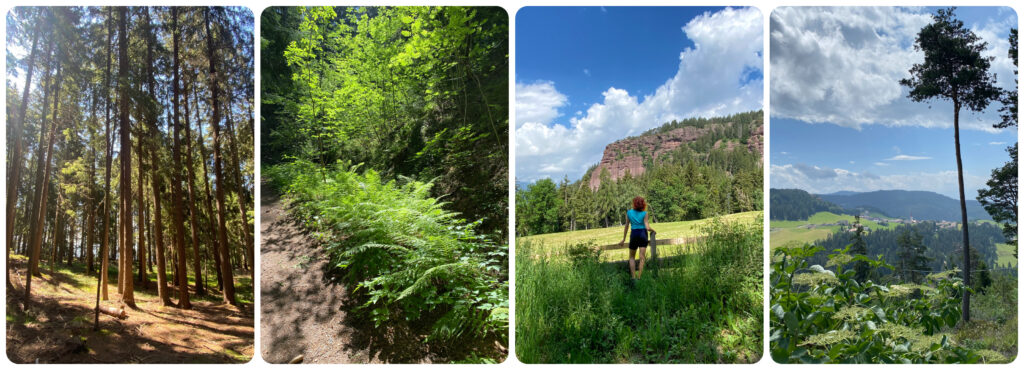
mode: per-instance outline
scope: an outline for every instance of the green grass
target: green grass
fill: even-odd
[[[517,242],[522,243],[529,242],[539,246],[543,245],[551,248],[563,246],[569,244],[588,243],[596,245],[606,245],[618,243],[622,240],[624,228],[622,225],[613,227],[544,234],[517,238]],[[655,223],[650,226],[656,230],[658,239],[665,239],[697,236],[701,227],[705,226],[710,223],[712,219],[662,223]],[[719,217],[724,221],[741,221],[752,222],[763,217],[763,211],[742,212]]]
[[[791,228],[780,228],[771,230],[769,239],[771,248],[790,245],[794,244],[801,245],[805,243],[809,243],[826,238],[835,231],[833,228],[819,228],[813,229]]]
[[[648,265],[642,278],[631,287],[625,266],[602,263],[604,257],[587,242],[578,241],[571,245],[548,245],[531,238],[517,243],[516,333],[518,358],[525,363],[754,363],[762,356],[762,223],[745,221],[743,217],[728,217],[729,222],[706,220],[691,222],[703,226],[693,229],[692,235],[710,235],[684,257],[665,261],[660,270]],[[553,250],[555,259],[546,255]]]
[[[771,232],[769,240],[771,248],[795,244],[799,245],[825,239],[829,234],[840,231],[840,226],[819,226],[812,229],[800,228],[800,226],[811,224],[817,225],[830,224],[835,224],[842,220],[852,223],[856,220],[854,216],[837,214],[829,212],[819,212],[804,220],[793,221],[775,220],[770,221]],[[860,223],[872,230],[887,229],[893,229],[897,226],[896,222],[883,225],[873,221],[862,219]]]
[[[1013,245],[1005,243],[996,243],[997,255],[997,263],[1002,266],[1009,264],[1016,266],[1018,262],[1014,255],[1015,249]]]

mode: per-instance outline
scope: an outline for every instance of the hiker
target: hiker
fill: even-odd
[[[646,249],[649,243],[648,236],[648,232],[654,232],[649,223],[649,218],[646,211],[647,207],[646,201],[643,197],[637,196],[632,201],[632,209],[627,211],[626,215],[629,222],[625,226],[623,238],[618,245],[622,246],[625,242],[627,233],[629,236],[629,257],[628,264],[631,278],[635,280],[640,278],[642,274],[646,258]],[[635,266],[635,257],[639,248],[639,266]]]

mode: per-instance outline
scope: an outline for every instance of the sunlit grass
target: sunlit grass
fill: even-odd
[[[623,236],[624,226],[613,227],[555,233],[543,234],[517,238],[517,242],[528,242],[549,247],[562,246],[567,244],[588,243],[596,245],[608,245],[620,242]],[[658,239],[667,239],[697,236],[701,227],[710,223],[712,218],[699,220],[662,223],[654,223],[650,226],[656,230]],[[763,216],[763,210],[726,215],[719,218],[724,221],[739,221],[752,222]]]

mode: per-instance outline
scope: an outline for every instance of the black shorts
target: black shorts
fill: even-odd
[[[632,229],[630,235],[629,250],[635,250],[639,248],[646,248],[649,243],[647,231],[646,229]]]

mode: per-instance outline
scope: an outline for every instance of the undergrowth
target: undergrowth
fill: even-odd
[[[763,287],[761,223],[715,221],[699,231],[708,237],[694,247],[694,253],[663,260],[659,268],[653,261],[647,265],[641,279],[631,286],[625,264],[619,263],[601,263],[599,250],[587,244],[566,245],[558,255],[550,256],[545,246],[529,242],[517,244],[516,255],[516,316],[517,357],[524,363],[753,363],[761,357],[763,338],[762,331]]]
[[[291,212],[320,239],[344,283],[364,300],[355,314],[364,315],[378,327],[387,325],[394,320],[432,321],[428,341],[444,344],[496,336],[507,343],[508,323],[508,246],[498,244],[474,230],[481,221],[472,222],[461,219],[457,213],[445,210],[444,203],[430,196],[431,184],[403,178],[386,182],[376,171],[340,162],[330,168],[324,168],[307,161],[298,160],[266,168],[262,173],[279,189],[284,190],[292,205]]]
[[[820,251],[821,247],[806,245],[798,247],[776,249],[771,268],[771,353],[774,360],[781,363],[955,363],[1006,362],[1008,358],[997,351],[972,348],[956,338],[961,312],[961,298],[966,288],[955,270],[929,275],[925,284],[878,284],[871,281],[858,282],[854,277],[855,271],[849,266],[857,262],[867,263],[873,268],[894,268],[883,261],[849,253],[849,248],[833,250],[826,267],[809,264],[808,259]]]

